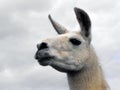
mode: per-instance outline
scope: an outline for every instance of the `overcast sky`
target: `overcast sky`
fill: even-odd
[[[0,90],[69,90],[66,77],[66,74],[58,72],[50,67],[41,67],[34,58],[35,53],[37,49],[35,45],[43,39],[51,37],[56,37],[57,35],[55,31],[51,25],[48,19],[49,12],[57,21],[61,23],[69,29],[72,30],[78,30],[79,28],[73,9],[74,7],[78,7],[84,9],[89,15],[92,21],[92,43],[97,53],[103,68],[105,76],[110,86],[111,90],[120,90],[120,84],[119,86],[120,78],[120,28],[120,0],[98,0],[100,1],[92,0],[38,0],[0,0]]]

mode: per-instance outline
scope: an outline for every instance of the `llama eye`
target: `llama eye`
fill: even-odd
[[[75,38],[72,38],[69,40],[72,44],[77,46],[81,44],[81,40],[80,42],[79,40]]]

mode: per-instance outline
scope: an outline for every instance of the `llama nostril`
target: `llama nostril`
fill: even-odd
[[[37,46],[38,50],[47,49],[48,47],[47,43],[45,42],[40,43],[42,44],[37,44]]]

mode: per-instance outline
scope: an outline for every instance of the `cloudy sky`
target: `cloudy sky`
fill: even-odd
[[[78,24],[75,17],[73,10],[74,7],[78,7],[83,9],[87,12],[88,12],[92,21],[92,34],[93,36],[92,43],[100,59],[100,63],[101,63],[104,70],[104,73],[107,80],[111,89],[112,90],[120,90],[120,85],[118,85],[120,81],[120,28],[120,1],[118,0],[102,0],[98,1],[94,0],[0,0],[0,90],[69,90],[68,87],[66,76],[66,74],[57,71],[48,66],[49,67],[41,67],[34,58],[34,55],[37,49],[36,48],[36,44],[40,42],[43,39],[51,37],[56,37],[57,35],[55,31],[51,25],[47,17],[49,13],[58,21],[71,30],[78,30],[79,28]]]

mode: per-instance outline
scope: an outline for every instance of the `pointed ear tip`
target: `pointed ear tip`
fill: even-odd
[[[76,7],[74,7],[74,11],[76,12],[78,8]]]
[[[77,12],[77,11],[81,11],[81,9],[77,7],[74,7],[74,11]]]
[[[78,12],[80,13],[85,12],[84,10],[77,7],[74,7],[74,8],[75,13],[79,13]]]
[[[48,16],[49,20],[51,17],[51,15],[49,13]]]
[[[78,8],[79,7],[74,7],[74,10],[77,10]]]

